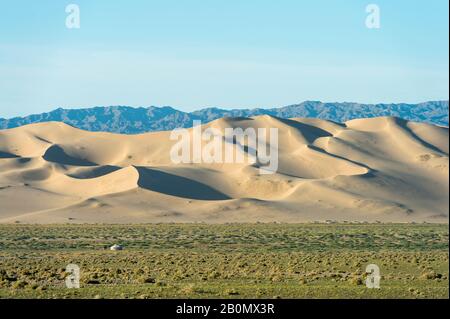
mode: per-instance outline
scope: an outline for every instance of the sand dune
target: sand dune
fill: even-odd
[[[197,163],[173,164],[170,158],[170,151],[175,142],[170,140],[170,132],[160,132],[135,135],[123,135],[83,131],[64,124],[54,122],[28,125],[0,132],[0,223],[140,223],[163,222],[299,222],[333,220],[339,221],[430,222],[448,222],[449,210],[449,135],[448,128],[413,122],[391,117],[353,120],[343,124],[315,119],[281,119],[267,116],[249,118],[223,118],[204,125],[203,128],[279,128],[279,169],[275,175],[259,175],[258,164],[201,164]],[[226,141],[239,152],[246,152],[249,147]]]

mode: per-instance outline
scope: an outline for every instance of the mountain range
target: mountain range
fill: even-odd
[[[97,107],[81,109],[67,109],[59,108],[50,112],[8,119],[0,119],[0,129],[5,129],[19,127],[27,124],[56,121],[65,123],[78,128],[89,131],[100,131],[127,134],[136,134],[154,131],[163,131],[181,127],[186,128],[191,127],[194,120],[200,120],[204,124],[220,118],[229,117],[248,117],[262,115],[268,115],[280,118],[315,118],[334,121],[340,123],[359,118],[370,118],[386,116],[392,116],[411,121],[428,123],[443,126],[448,126],[449,120],[449,101],[433,101],[416,104],[408,104],[404,103],[392,104],[327,103],[316,101],[307,101],[302,103],[278,108],[235,109],[229,110],[217,108],[207,108],[192,112],[183,112],[168,106],[162,107],[137,107],[119,106]]]

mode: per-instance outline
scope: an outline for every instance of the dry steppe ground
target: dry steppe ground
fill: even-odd
[[[198,225],[163,224],[159,225],[0,225],[0,298],[449,298],[449,282],[448,225],[415,224],[334,224],[260,224]],[[66,266],[72,262],[81,267],[81,289],[66,289],[64,283]],[[364,284],[367,264],[377,264],[381,270],[381,289],[368,289]],[[106,249],[113,244],[121,244],[126,248],[122,251],[111,251]]]

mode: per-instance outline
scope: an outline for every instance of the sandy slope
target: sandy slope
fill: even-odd
[[[375,221],[396,222],[411,221],[448,222],[449,211],[448,128],[410,122],[395,118],[359,119],[342,124],[314,119],[295,119],[285,120],[267,116],[250,118],[226,118],[214,121],[204,126],[222,130],[227,127],[279,128],[279,169],[276,175],[259,175],[258,165],[240,164],[172,164],[169,154],[175,142],[169,140],[170,132],[151,133],[132,136],[82,131],[61,123],[36,124],[0,131],[0,223],[24,222],[29,223],[133,223],[164,222],[295,222],[332,220],[343,221]]]

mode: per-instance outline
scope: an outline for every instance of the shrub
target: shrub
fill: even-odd
[[[354,285],[361,286],[359,285],[363,285],[363,280],[359,277],[353,277],[351,278],[350,279],[350,283]]]
[[[12,288],[17,289],[24,289],[28,284],[27,282],[20,280],[17,281],[13,283]]]
[[[422,279],[432,280],[435,279],[440,279],[442,278],[442,274],[437,274],[436,272],[432,271],[424,273],[421,276]]]
[[[156,283],[156,279],[149,277],[145,278],[143,278],[142,282],[146,284],[152,284]]]
[[[207,292],[202,288],[198,287],[193,284],[189,284],[191,285],[186,286],[181,290],[182,292],[183,293],[188,295],[193,294],[199,294]]]
[[[227,291],[226,289],[226,294],[229,295],[239,295],[239,292],[234,289],[228,289]]]

